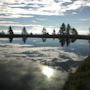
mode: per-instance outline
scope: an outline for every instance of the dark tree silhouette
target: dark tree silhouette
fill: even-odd
[[[53,29],[52,35],[55,35],[56,33],[55,29]]]
[[[47,35],[48,34],[46,29],[47,28],[43,27],[42,32],[43,35]],[[46,38],[42,38],[42,41],[45,42],[46,42]]]
[[[23,37],[22,39],[24,43],[26,43],[27,37]]]
[[[69,38],[66,38],[66,46],[68,47],[70,45],[71,41]]]
[[[62,47],[65,45],[65,39],[64,38],[60,38],[59,41]]]
[[[67,25],[66,34],[69,35],[70,35],[70,32],[71,28],[70,24]]]
[[[8,34],[13,35],[14,33],[11,26],[9,26]]]
[[[73,43],[77,40],[74,38],[72,38],[71,41]]]
[[[8,34],[10,35],[9,38],[9,42],[12,43],[13,39],[13,35],[14,33],[11,26],[9,26]]]
[[[60,28],[59,33],[59,34],[64,35],[65,35],[66,27],[66,26],[63,22]]]
[[[76,29],[74,28],[72,28],[72,35],[78,35],[78,33]]]
[[[46,38],[42,38],[42,41],[45,42],[46,42]]]
[[[23,27],[22,32],[23,37],[22,38],[23,42],[26,43],[27,37],[25,36],[29,34],[28,33],[25,27]]]
[[[43,26],[42,33],[43,35],[47,34],[46,28],[44,27]]]
[[[23,27],[22,31],[22,35],[27,35],[28,33],[25,27]]]

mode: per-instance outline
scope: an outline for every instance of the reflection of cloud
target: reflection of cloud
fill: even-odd
[[[38,62],[43,64],[43,63],[48,65],[51,64],[52,65],[56,63],[57,61],[57,63],[66,62],[70,60],[73,61],[78,61],[82,59],[82,57],[81,57],[76,54],[72,52],[65,52],[60,48],[56,47],[52,48],[54,47],[34,47],[34,48],[30,46],[29,45],[29,49],[28,46],[12,45],[14,44],[8,46],[7,44],[6,48],[4,47],[0,48],[1,52],[0,55],[2,56],[1,59],[5,59],[2,57],[7,57],[7,59],[11,59],[10,58],[13,60],[14,59],[15,60],[17,58],[22,58],[22,57],[29,60]],[[5,48],[4,50],[2,49]],[[17,50],[18,48],[18,52]]]
[[[29,45],[29,48],[26,44],[25,46],[16,44],[8,44],[3,47],[3,44],[0,48],[0,87],[1,85],[0,89],[3,88],[5,90],[5,89],[9,90],[14,88],[17,90],[21,90],[19,89],[26,90],[33,90],[37,88],[39,88],[36,90],[45,90],[43,89],[50,90],[61,90],[62,87],[65,81],[67,76],[67,72],[64,72],[70,70],[73,68],[71,67],[76,68],[81,61],[79,61],[82,57],[72,52],[65,52],[62,48],[56,47],[34,47]],[[54,75],[49,79],[43,75],[41,69],[42,71],[43,65],[39,65],[41,64],[48,65],[49,67],[54,68]],[[57,69],[61,71],[59,71],[55,70]],[[16,88],[14,87],[18,87]]]
[[[0,51],[0,58],[0,87],[1,85],[0,89],[6,90],[4,89],[11,90],[12,89],[17,90],[21,90],[19,89],[26,90],[33,90],[37,88],[39,88],[36,90],[44,90],[44,89],[48,90],[52,90],[53,87],[53,90],[60,90],[60,87],[61,89],[63,85],[67,76],[67,73],[54,70],[55,71],[55,75],[49,80],[43,75],[41,69],[42,71],[43,66],[40,65],[36,63],[32,62],[30,57],[28,58],[24,57],[21,55],[20,57],[14,56],[12,55],[17,52],[19,51],[19,53],[25,50],[26,52],[26,48],[28,50],[26,47],[21,50],[20,51],[20,47],[16,46],[17,47],[8,46],[9,47],[4,48],[6,47],[0,48],[1,53]],[[17,51],[16,48],[17,48],[19,50]],[[32,50],[34,51],[34,47]],[[38,49],[40,48],[36,49],[36,50],[40,50]],[[1,57],[2,56],[3,54],[3,57]],[[7,50],[8,48],[8,52]],[[58,82],[57,80],[58,78]]]

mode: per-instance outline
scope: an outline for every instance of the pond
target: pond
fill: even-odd
[[[41,39],[38,39],[28,38],[25,44],[23,43],[22,39],[14,39],[12,43],[9,43],[8,39],[1,39],[0,42],[0,85],[2,89],[13,90],[62,90],[62,88],[64,84],[68,77],[69,73],[74,72],[77,68],[82,62],[90,53],[90,45],[88,40],[69,40],[47,39],[46,41]]]

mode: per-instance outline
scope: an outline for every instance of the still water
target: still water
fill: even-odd
[[[90,53],[90,48],[89,41],[87,40],[75,40],[75,41],[67,40],[62,42],[62,40],[52,39],[47,39],[46,41],[41,39],[37,39],[29,38],[31,39],[27,39],[26,43],[24,44],[22,40],[23,39],[14,39],[12,43],[9,43],[9,40],[5,39],[1,39],[0,42],[0,83],[1,89],[12,90],[62,90],[62,88],[64,84],[68,77],[68,73],[70,72],[74,72],[76,69],[82,62]],[[68,41],[68,43],[66,42]]]

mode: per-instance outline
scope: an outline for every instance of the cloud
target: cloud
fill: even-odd
[[[76,1],[70,0],[9,0],[11,1],[5,0],[0,0],[0,12],[1,14],[5,14],[6,15],[2,17],[5,18],[11,18],[9,17],[13,18],[26,17],[24,18],[28,17],[32,17],[32,15],[50,15],[48,16],[53,15],[65,15],[63,14],[69,10],[73,10],[73,11],[78,9],[82,7],[83,5],[83,7],[88,6],[90,6],[90,1],[88,0],[84,1],[86,0],[74,0]],[[64,4],[64,3],[69,3],[65,5]],[[28,16],[25,14],[29,14]]]
[[[31,61],[35,62],[39,64],[42,64],[50,66],[54,68],[55,70],[55,68],[58,69],[58,68],[61,70],[69,70],[71,66],[72,68],[73,66],[75,67],[77,63],[74,63],[82,60],[83,60],[84,56],[81,55],[79,56],[73,52],[66,52],[62,49],[64,48],[58,47],[44,47],[46,46],[42,47],[37,47],[29,46],[29,49],[28,46],[24,46],[16,44],[8,44],[10,45],[6,44],[8,45],[4,44],[7,46],[3,47],[4,48],[6,49],[2,50],[2,47],[0,48],[1,52],[0,51],[1,59],[2,60],[4,60],[4,62],[7,62],[11,60],[18,60],[18,57],[20,61],[24,61],[24,60],[28,63],[24,63],[27,64],[29,63],[27,62],[31,62]],[[36,40],[36,42],[34,44],[38,42],[38,40]],[[2,53],[7,52],[4,54]],[[67,63],[66,66],[65,63],[66,63]],[[6,59],[4,58],[7,57]],[[68,65],[69,62],[69,67]],[[60,67],[61,67],[63,68],[59,68]],[[18,52],[17,50],[18,48]],[[65,66],[64,68],[64,64]]]
[[[20,24],[18,22],[8,21],[0,21],[0,26],[8,26],[12,25],[11,26]]]
[[[10,18],[8,19],[13,18],[23,18],[21,17],[26,18],[32,18],[34,16],[22,14],[21,15],[15,14],[13,15],[7,15],[3,16],[5,15],[0,15],[0,18]]]

